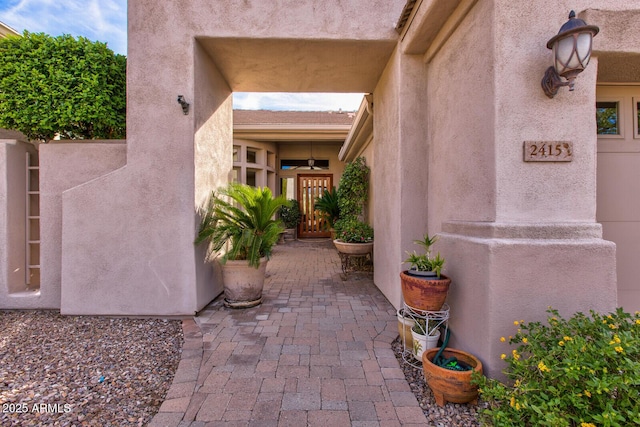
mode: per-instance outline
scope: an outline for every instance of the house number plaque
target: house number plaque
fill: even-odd
[[[573,158],[573,143],[570,141],[524,141],[524,162],[570,162]]]

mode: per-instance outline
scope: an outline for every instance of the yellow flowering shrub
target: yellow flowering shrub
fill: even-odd
[[[479,411],[483,424],[499,427],[516,426],[591,427],[599,426],[623,427],[640,424],[640,313],[628,314],[620,308],[614,313],[602,315],[592,311],[589,316],[579,313],[568,319],[562,318],[557,311],[550,308],[547,325],[540,322],[525,323],[519,320],[513,323],[519,330],[514,336],[509,338],[509,344],[516,346],[509,355],[503,353],[500,357],[508,364],[504,372],[509,380],[505,383],[475,374],[472,381],[480,387],[480,397],[489,404]]]

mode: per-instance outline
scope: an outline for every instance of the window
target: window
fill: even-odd
[[[241,147],[236,145],[234,145],[233,148],[233,161],[236,162],[240,162],[240,153]]]
[[[256,150],[247,148],[247,163],[257,163],[257,152]]]
[[[256,187],[257,186],[256,181],[256,172],[258,172],[254,169],[247,169],[246,174],[246,184],[250,186]]]
[[[619,116],[620,118],[619,109],[619,102],[615,101],[602,101],[600,102],[596,102],[596,109],[597,131],[598,135],[620,135]]]

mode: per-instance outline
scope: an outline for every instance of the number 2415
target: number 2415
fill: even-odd
[[[558,143],[554,144],[543,144],[539,146],[534,144],[529,147],[531,156],[539,157],[552,156],[562,156],[563,154],[568,157],[572,156],[571,148],[568,143]]]

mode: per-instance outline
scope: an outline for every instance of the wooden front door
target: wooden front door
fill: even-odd
[[[332,174],[321,175],[315,174],[298,174],[298,190],[297,199],[300,205],[302,219],[298,227],[298,237],[304,238],[315,237],[330,237],[331,234],[326,221],[315,209],[315,202],[316,198],[322,196],[325,189],[331,190],[332,186]]]

